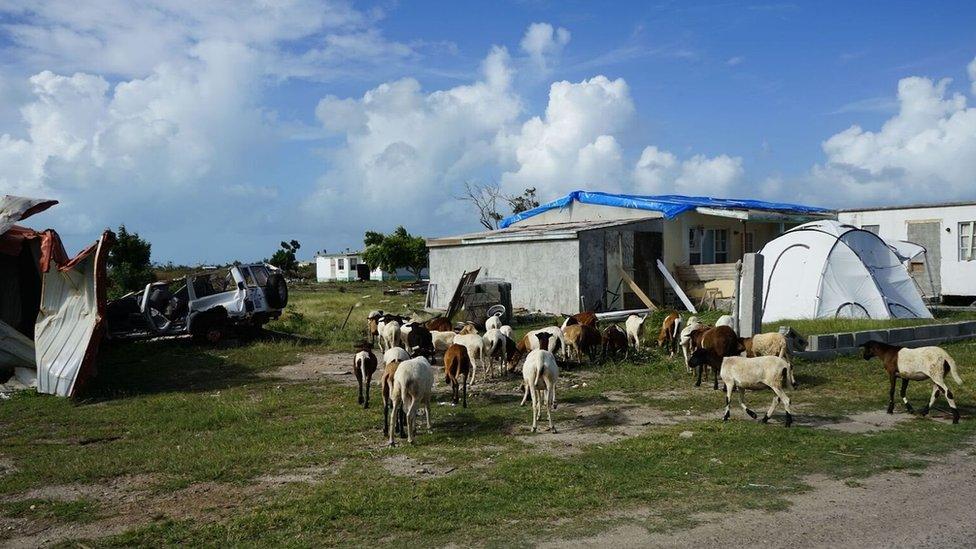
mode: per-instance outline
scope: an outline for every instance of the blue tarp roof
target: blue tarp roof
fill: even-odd
[[[507,217],[500,222],[499,228],[505,228],[515,223],[553,209],[559,209],[567,206],[574,201],[585,203],[661,212],[669,219],[698,207],[707,207],[725,209],[742,209],[772,211],[782,213],[811,214],[820,214],[831,213],[829,209],[794,204],[769,202],[754,200],[724,199],[675,195],[635,195],[582,191],[578,190],[558,199],[524,212]]]

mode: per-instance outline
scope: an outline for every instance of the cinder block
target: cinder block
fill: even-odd
[[[885,331],[865,331],[853,333],[854,339],[854,346],[859,346],[873,340],[875,341],[888,342],[888,333],[886,329]]]
[[[939,337],[941,333],[938,326],[932,325],[927,325],[923,326],[915,326],[915,339],[930,339],[934,338]]]
[[[854,333],[837,333],[836,336],[836,349],[844,349],[851,348],[855,347],[854,340]]]
[[[914,327],[907,327],[905,328],[897,328],[888,330],[888,342],[894,344],[911,341],[916,338],[916,332]]]
[[[960,335],[960,325],[957,323],[950,323],[942,326],[941,332],[943,337],[955,337]]]
[[[826,335],[817,335],[809,337],[808,346],[808,350],[813,351],[831,350],[836,348],[836,337],[830,333]]]
[[[976,321],[965,322],[959,323],[959,335],[976,335]]]

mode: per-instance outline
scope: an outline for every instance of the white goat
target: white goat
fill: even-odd
[[[690,347],[692,346],[691,335],[693,332],[703,326],[697,316],[691,316],[688,320],[687,325],[681,330],[680,334],[679,345],[682,350],[685,366],[690,368],[688,365],[689,356],[695,350]]]
[[[721,315],[715,324],[715,327],[722,326],[726,326],[730,328],[735,329],[733,316],[729,315]]]
[[[496,315],[489,316],[485,323],[486,331],[494,329],[498,329],[502,326],[502,322],[499,314],[494,314]]]
[[[636,350],[640,350],[641,346],[640,338],[641,338],[643,328],[643,324],[647,317],[647,316],[630,315],[625,322],[625,327],[628,341],[628,345],[633,344]]]
[[[431,331],[433,345],[436,351],[442,352],[446,352],[446,351],[454,341],[454,338],[458,335],[452,331]]]
[[[404,349],[400,347],[393,347],[386,350],[383,355],[384,365],[388,364],[394,360],[403,361],[410,359],[409,353]]]
[[[471,374],[471,385],[475,384],[476,380],[476,373],[479,362],[485,367],[483,360],[485,356],[484,345],[484,341],[481,335],[475,334],[460,334],[455,336],[453,343],[463,345],[467,350],[472,369]]]
[[[496,360],[500,360],[498,369],[500,374],[504,376],[504,366],[507,361],[507,340],[500,330],[494,328],[486,331],[483,337],[482,335],[484,355],[487,361],[485,368],[485,379],[487,380],[489,371],[496,362]]]
[[[391,393],[392,407],[390,418],[390,424],[394,426],[398,411],[402,408],[406,410],[406,425],[408,442],[413,443],[416,431],[416,418],[419,405],[424,407],[428,432],[431,430],[430,419],[430,402],[434,380],[433,369],[425,357],[420,356],[400,363],[393,378],[393,385]],[[395,446],[393,429],[389,429],[389,446]]]
[[[875,341],[869,341],[861,346],[863,350],[863,359],[868,360],[874,356],[880,358],[890,380],[888,413],[893,414],[895,385],[898,378],[902,379],[901,396],[906,409],[911,413],[913,410],[906,396],[906,392],[909,381],[921,381],[929,378],[933,384],[931,397],[927,406],[920,413],[925,416],[938,398],[939,392],[943,393],[952,411],[954,424],[959,423],[960,415],[952,393],[946,383],[946,374],[950,375],[957,384],[962,384],[955,361],[946,351],[939,347],[931,346],[910,349]]]
[[[514,340],[514,331],[511,326],[507,325],[503,325],[499,330],[502,334],[513,340]]]
[[[399,335],[399,340],[404,348],[410,348],[409,341],[409,334],[412,330],[414,326],[414,322],[407,322],[400,326]]]
[[[553,326],[547,327],[535,330],[528,333],[529,337],[530,350],[541,349],[537,334],[542,333],[546,333],[550,335],[547,346],[547,350],[555,354],[558,353],[565,357],[565,339],[562,331],[559,327]]]
[[[726,386],[726,405],[723,420],[727,421],[730,415],[732,393],[738,391],[740,405],[749,416],[754,419],[758,416],[744,402],[745,389],[758,390],[769,388],[776,394],[772,402],[762,419],[763,424],[767,422],[781,400],[786,413],[785,427],[789,427],[793,420],[790,408],[790,399],[784,388],[792,381],[792,367],[790,363],[781,358],[773,356],[751,357],[725,357],[722,362],[720,375]]]
[[[384,322],[380,324],[381,346],[384,351],[397,346],[400,342],[400,324],[394,320],[395,321]]]
[[[523,377],[525,392],[520,405],[524,405],[531,393],[532,403],[532,432],[537,432],[537,423],[543,407],[546,408],[550,432],[557,433],[552,421],[551,411],[556,409],[556,384],[558,380],[559,370],[554,356],[551,352],[537,349],[529,353],[523,365]]]

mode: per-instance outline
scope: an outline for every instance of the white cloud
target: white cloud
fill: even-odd
[[[971,81],[971,93],[976,96],[976,56],[968,65],[967,68],[967,72],[969,77]]]
[[[704,195],[716,197],[730,197],[735,194],[737,184],[741,181],[744,174],[741,158],[722,155],[710,158],[699,154],[680,162],[675,155],[652,146],[647,146],[643,151],[634,169],[634,178],[640,192],[651,194],[671,194]]]
[[[732,67],[737,66],[741,64],[745,61],[745,58],[741,56],[734,56],[729,58],[726,62],[727,65]]]
[[[535,67],[544,73],[549,71],[551,65],[570,41],[571,33],[563,27],[555,28],[550,23],[533,23],[528,27],[520,44],[522,50],[528,55]]]
[[[828,160],[812,170],[812,180],[838,188],[845,200],[853,199],[862,202],[927,201],[971,196],[976,177],[976,108],[967,107],[965,95],[949,92],[950,79],[935,81],[920,77],[907,77],[898,83],[898,112],[884,123],[879,131],[868,131],[856,125],[830,137],[821,145]]]

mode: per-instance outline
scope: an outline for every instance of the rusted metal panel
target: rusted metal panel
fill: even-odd
[[[29,198],[10,195],[4,195],[0,200],[0,235],[4,234],[18,222],[47,209],[59,202],[56,200]]]

